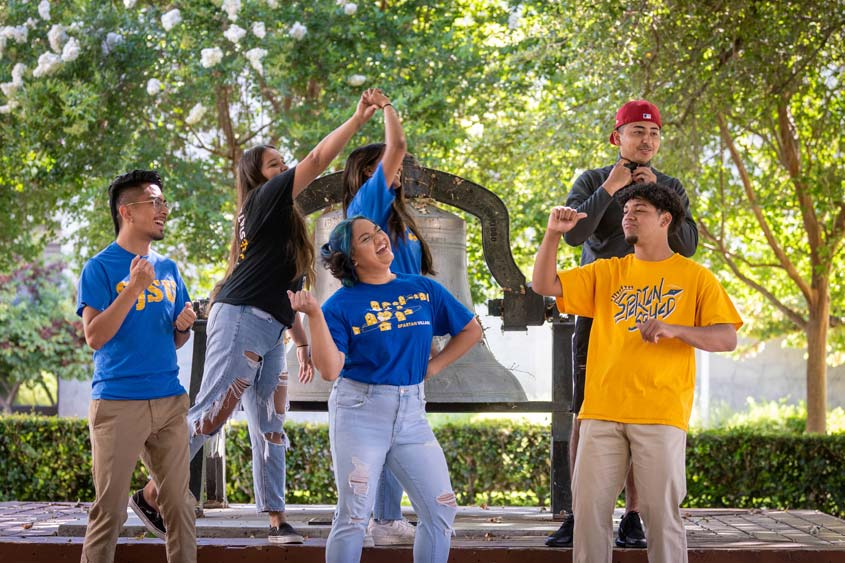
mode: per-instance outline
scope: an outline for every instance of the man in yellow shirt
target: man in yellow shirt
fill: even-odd
[[[686,494],[685,444],[695,385],[694,348],[710,351],[729,351],[736,347],[736,330],[743,324],[726,292],[709,270],[671,250],[669,237],[684,218],[684,209],[676,193],[656,183],[631,185],[614,195],[623,208],[622,227],[627,242],[634,247],[634,253],[621,258],[601,259],[586,266],[557,272],[556,255],[559,242],[586,214],[567,207],[555,207],[550,214],[547,230],[535,260],[533,288],[536,293],[557,297],[559,311],[594,318],[588,355],[585,397],[580,413],[581,434],[573,477],[573,502],[575,525],[573,561],[593,563],[612,560],[612,511],[629,467],[632,463],[648,538],[648,559],[653,563],[681,563],[687,561],[685,532],[679,506]]]

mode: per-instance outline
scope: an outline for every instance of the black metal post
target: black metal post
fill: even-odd
[[[554,520],[562,520],[566,512],[572,512],[571,478],[569,464],[569,448],[573,422],[573,414],[569,411],[573,393],[572,382],[572,337],[574,330],[574,320],[570,317],[557,318],[552,320],[552,392],[551,489],[551,506]]]
[[[191,377],[189,391],[190,404],[193,406],[201,386],[206,348],[206,330],[207,320],[198,317],[193,326],[193,343]],[[191,492],[197,500],[200,500],[202,489],[203,457],[203,450],[200,450],[190,462],[190,480],[189,487]]]

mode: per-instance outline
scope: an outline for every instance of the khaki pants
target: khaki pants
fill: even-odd
[[[573,504],[575,519],[573,561],[577,563],[612,563],[613,527],[612,515],[616,500],[623,487],[629,464],[633,464],[635,481],[639,496],[639,509],[647,530],[649,563],[684,563],[688,562],[685,530],[679,507],[686,494],[685,459],[686,433],[675,426],[626,424],[585,418],[581,423],[579,443],[573,477]]]
[[[152,400],[93,400],[89,407],[89,426],[92,449],[92,461],[96,498],[89,513],[89,520],[82,551],[82,563],[113,563],[119,533],[126,520],[131,475],[140,456],[158,485],[158,502],[167,530],[166,552],[169,563],[196,563],[196,553],[194,501],[188,489],[189,474],[187,413],[189,402],[187,394]]]

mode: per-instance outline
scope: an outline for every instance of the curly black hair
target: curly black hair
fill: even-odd
[[[655,183],[641,183],[628,186],[618,191],[615,195],[617,201],[622,208],[630,199],[638,199],[646,201],[652,205],[660,212],[668,212],[673,217],[669,227],[669,234],[674,234],[686,217],[683,205],[678,194],[671,189],[661,184]]]
[[[124,194],[133,189],[141,188],[143,184],[150,183],[155,184],[163,190],[162,179],[158,172],[147,170],[138,170],[136,169],[115,178],[108,187],[109,206],[115,229],[115,236],[119,235],[120,225],[120,217],[118,211],[118,207],[123,204],[125,199]]]

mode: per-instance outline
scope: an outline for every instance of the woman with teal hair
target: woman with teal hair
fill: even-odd
[[[419,520],[414,546],[414,561],[446,563],[449,554],[452,524],[458,508],[443,453],[425,417],[424,379],[435,376],[479,341],[483,331],[472,313],[436,281],[417,274],[394,273],[390,268],[394,258],[389,237],[380,227],[362,216],[353,216],[339,223],[320,252],[326,265],[343,286],[320,307],[309,291],[289,292],[292,308],[309,316],[314,362],[324,379],[335,382],[329,400],[330,442],[338,496],[334,522],[326,546],[327,563],[359,562],[366,528],[376,497],[375,485],[385,465],[390,469],[407,492]],[[430,358],[432,337],[448,334],[453,337],[436,357]]]

